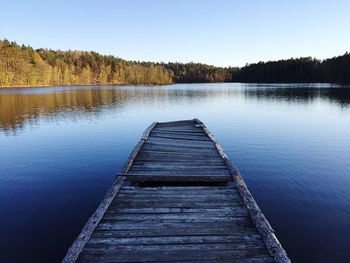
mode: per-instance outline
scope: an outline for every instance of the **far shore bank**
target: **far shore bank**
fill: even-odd
[[[10,86],[0,86],[0,90],[11,89],[18,89],[35,88],[39,88],[62,87],[84,87],[95,86],[93,87],[101,86],[105,86],[103,87],[110,86],[114,87],[135,86],[135,87],[142,86],[155,86],[153,87],[159,86],[159,87],[163,86],[179,84],[212,84],[233,83],[237,83],[254,84],[263,85],[284,84],[282,85],[289,84],[296,84],[300,85],[317,84],[325,84],[343,86],[349,86],[350,89],[350,83],[346,83],[326,82],[205,82],[183,83],[177,83],[173,82],[175,83],[161,84],[81,84],[59,85],[32,85]]]
[[[0,90],[3,89],[16,89],[35,88],[43,88],[48,87],[46,88],[53,87],[74,87],[78,86],[79,87],[98,86],[117,86],[115,87],[122,86],[163,86],[177,84],[175,83],[171,83],[167,84],[80,84],[60,85],[32,85],[12,86],[0,86]]]

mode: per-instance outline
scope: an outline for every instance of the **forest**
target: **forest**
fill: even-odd
[[[0,86],[19,86],[72,85],[133,85],[146,84],[155,85],[172,83],[173,79],[172,72],[162,66],[151,63],[144,63],[127,61],[111,56],[101,55],[95,52],[75,51],[57,51],[45,49],[41,49],[35,50],[31,47],[18,44],[5,40],[0,42]]]
[[[264,83],[314,83],[350,83],[350,53],[345,53],[344,55],[324,60],[320,60],[309,57],[266,62],[261,62],[254,64],[247,65],[235,72],[232,81]]]
[[[102,55],[92,51],[65,51],[46,49],[37,49],[5,40],[0,40],[0,87],[35,86],[68,85],[155,85],[178,83],[199,83],[232,82],[281,83],[325,82],[336,83],[350,83],[350,54],[346,53],[342,56],[321,60],[309,57],[303,58],[293,58],[285,60],[262,62],[247,65],[241,68],[233,67],[218,67],[197,63],[161,63],[130,61],[108,55]]]

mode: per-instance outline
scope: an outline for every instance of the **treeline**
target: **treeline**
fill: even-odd
[[[18,44],[5,40],[0,42],[0,86],[25,86],[48,85],[83,85],[87,84],[98,85],[125,85],[129,84],[133,85],[144,84],[170,84],[173,80],[173,76],[171,71],[155,63],[144,63],[127,61],[111,56],[101,55],[95,52],[67,51],[57,51],[45,49],[41,49],[35,50],[31,47]]]
[[[228,82],[233,81],[234,73],[236,69],[232,68],[227,68],[217,67],[209,65],[197,63],[185,63],[187,64],[181,63],[163,63],[162,66],[169,70],[173,71],[173,81],[176,83],[203,83],[224,82]]]
[[[142,84],[151,85],[178,83],[245,82],[265,82],[269,83],[288,82],[317,82],[350,83],[350,54],[346,53],[342,56],[332,58],[321,61],[310,57],[257,63],[247,65],[241,68],[225,68],[196,63],[157,63],[128,61],[112,56],[101,55],[95,52],[71,51],[58,51],[46,49],[40,49],[34,50],[31,46],[20,45],[6,40],[0,41],[0,86],[27,86],[50,85],[138,85]]]
[[[264,82],[271,83],[285,82],[289,83],[316,82],[345,83],[350,83],[350,53],[345,53],[344,55],[328,59],[321,61],[310,57],[284,60],[265,62],[260,62],[256,64],[248,65],[236,71],[233,77],[232,81],[247,82],[256,82],[260,83]]]

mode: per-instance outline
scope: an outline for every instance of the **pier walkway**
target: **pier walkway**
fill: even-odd
[[[62,262],[66,263],[81,262],[227,262],[291,262],[276,237],[273,230],[257,205],[245,184],[239,172],[233,165],[221,147],[203,123],[197,119],[190,120],[160,123],[153,123],[144,133],[141,139],[132,152],[127,162],[95,212],[91,217],[69,250]]]

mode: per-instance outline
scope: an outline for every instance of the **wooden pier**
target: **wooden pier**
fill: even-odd
[[[100,204],[68,251],[62,263],[85,262],[287,262],[291,262],[276,237],[273,230],[254,200],[240,174],[218,143],[202,122],[195,119],[182,121],[154,123],[145,131],[141,139],[132,152],[127,162]]]

